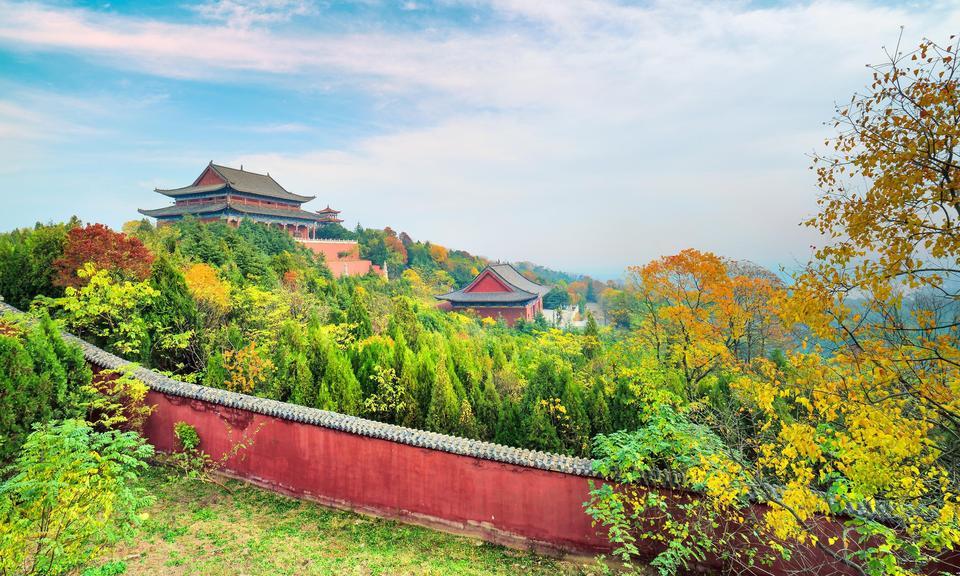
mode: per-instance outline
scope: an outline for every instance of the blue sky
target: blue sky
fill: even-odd
[[[0,230],[76,216],[116,226],[168,201],[151,190],[189,184],[209,160],[270,173],[291,191],[318,196],[307,208],[337,207],[350,225],[391,226],[417,237],[502,260],[530,260],[556,268],[615,278],[626,268],[690,246],[775,267],[804,261],[818,239],[797,224],[816,210],[816,192],[807,157],[823,141],[835,101],[844,101],[870,79],[864,64],[883,60],[882,47],[894,45],[903,24],[906,47],[924,37],[946,39],[960,21],[960,4],[823,1],[797,3],[673,1],[659,2],[492,0],[397,1],[221,0],[172,2],[0,2],[0,194],[4,199]]]

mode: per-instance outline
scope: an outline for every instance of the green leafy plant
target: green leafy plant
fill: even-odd
[[[217,460],[201,448],[201,439],[195,427],[183,421],[174,423],[174,434],[179,444],[179,450],[171,455],[170,462],[179,473],[187,479],[216,484],[228,492],[231,490],[216,478],[215,474],[223,469],[229,460],[251,447],[254,442],[254,438],[262,426],[261,424],[249,434],[243,435],[239,440],[231,441],[229,448]],[[232,428],[228,433],[228,438],[232,437]]]
[[[135,483],[154,450],[133,432],[97,431],[81,420],[65,420],[37,425],[24,444],[9,472],[11,476],[0,485],[0,569],[0,575],[56,575],[72,573],[97,555],[105,536],[118,535],[141,520],[140,512],[153,498]]]

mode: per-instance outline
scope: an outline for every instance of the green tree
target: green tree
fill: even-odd
[[[196,304],[189,291],[183,276],[170,262],[167,256],[159,256],[154,262],[149,280],[150,285],[156,292],[156,296],[143,313],[150,330],[150,366],[161,370],[190,373],[201,371],[203,363],[203,354],[200,333],[200,320]]]
[[[436,373],[431,392],[431,397],[425,424],[428,430],[455,435],[460,429],[460,404],[455,393],[447,368],[445,359],[441,358],[436,364]]]
[[[136,482],[138,476],[146,467],[145,460],[153,455],[152,447],[133,432],[122,433],[115,431],[98,432],[79,419],[38,425],[25,442],[12,468],[13,474],[0,485],[0,574],[37,575],[57,575],[73,573],[95,556],[103,543],[111,536],[118,537],[139,522],[138,513],[152,498]]]
[[[354,288],[347,314],[347,322],[353,326],[353,332],[356,338],[360,340],[370,337],[373,333],[371,321],[367,307],[366,296],[366,291],[361,285]]]
[[[42,305],[57,311],[55,316],[63,322],[68,330],[83,338],[91,339],[111,351],[134,360],[143,359],[149,340],[149,326],[143,314],[158,296],[158,292],[147,281],[134,283],[129,281],[116,282],[107,271],[97,271],[88,263],[76,273],[88,283],[80,288],[67,287],[63,297],[44,300]]]
[[[17,324],[9,317],[0,319],[0,400],[4,408],[0,412],[0,465],[9,461],[24,441],[34,424],[50,420],[83,416],[83,401],[92,376],[79,347],[65,343],[54,324],[46,314],[42,314],[38,322],[31,324]]]
[[[69,229],[79,226],[80,222],[75,218],[66,224],[46,225],[37,224],[33,229],[20,229],[0,235],[0,295],[12,305],[25,310],[36,296],[56,297],[62,295],[62,289],[54,285],[53,280],[56,271],[52,263],[63,254]]]

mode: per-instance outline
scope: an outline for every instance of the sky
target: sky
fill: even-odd
[[[788,271],[806,260],[820,239],[799,223],[816,212],[817,190],[809,155],[822,148],[835,107],[869,84],[868,63],[881,63],[898,42],[912,48],[924,37],[944,41],[960,27],[960,3],[828,1],[798,2],[459,0],[420,1],[219,0],[164,2],[0,2],[0,230],[77,217],[116,226],[138,217],[137,208],[158,208],[170,202],[152,189],[188,186],[210,161],[270,174],[290,191],[318,197],[305,209],[338,208],[348,226],[391,227],[415,237],[503,261],[527,260],[562,270],[615,279],[631,266],[691,247]]]

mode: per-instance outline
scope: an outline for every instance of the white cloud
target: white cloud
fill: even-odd
[[[235,159],[273,174],[289,188],[319,196],[367,225],[391,225],[421,237],[497,257],[534,260],[563,268],[610,271],[692,245],[768,264],[803,259],[812,236],[795,225],[814,210],[814,189],[804,154],[821,142],[834,100],[844,100],[868,80],[863,64],[882,58],[881,45],[895,42],[900,24],[907,27],[907,46],[922,34],[943,39],[960,17],[960,5],[951,2],[918,9],[834,0],[765,7],[686,0],[629,5],[603,0],[482,0],[457,2],[491,7],[498,22],[473,30],[461,27],[395,32],[379,25],[318,33],[289,26],[312,5],[299,2],[225,0],[200,9],[213,24],[185,24],[38,5],[0,3],[0,45],[26,51],[68,51],[107,64],[173,78],[198,78],[239,84],[264,81],[286,83],[291,89],[347,86],[381,98],[392,111],[415,108],[422,125],[371,137],[341,150],[287,154],[272,149]],[[261,118],[263,131],[299,131],[301,123],[273,124]]]
[[[233,28],[248,28],[252,26],[285,22],[297,17],[307,16],[316,12],[316,7],[313,2],[306,0],[209,0],[195,7],[196,12],[203,17],[215,21],[222,22]]]

